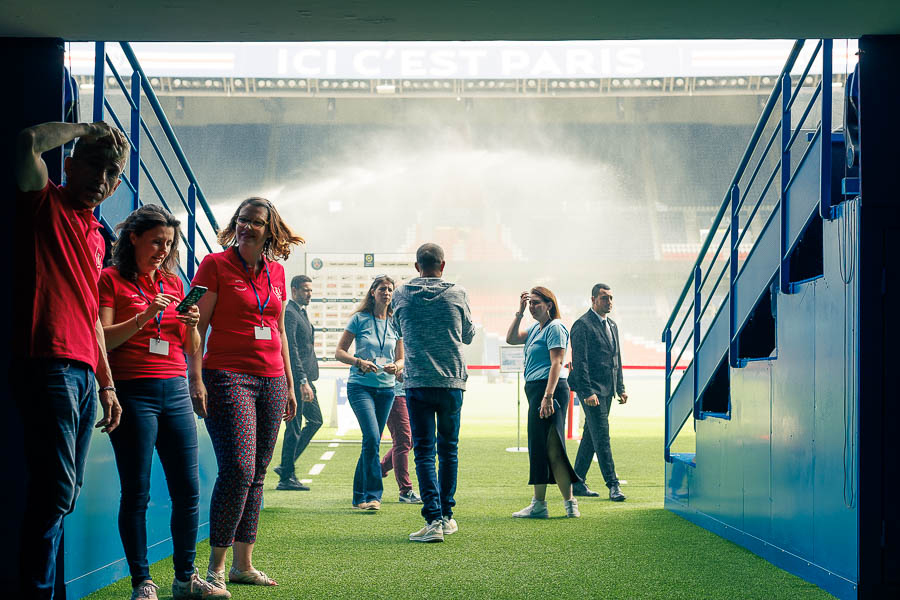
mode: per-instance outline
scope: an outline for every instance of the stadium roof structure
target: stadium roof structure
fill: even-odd
[[[155,2],[115,2],[43,0],[6,0],[0,19],[0,36],[25,37],[59,37],[70,40],[192,41],[320,41],[363,40],[405,41],[418,40],[560,40],[705,39],[854,38],[866,34],[900,34],[900,4],[894,0],[869,0],[852,4],[839,0],[760,0],[738,3],[704,0],[673,2],[669,0],[645,0],[641,2],[597,2],[593,0],[563,0],[553,3],[534,0],[501,0],[457,2],[427,2],[400,0],[373,2],[317,0],[272,0],[252,3],[241,0],[174,0],[162,4]]]

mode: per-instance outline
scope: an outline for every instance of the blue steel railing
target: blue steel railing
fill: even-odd
[[[145,203],[141,199],[141,173],[146,178],[160,204],[170,212],[174,213],[161,186],[170,187],[169,200],[176,196],[187,213],[187,223],[180,235],[186,249],[186,260],[181,275],[190,281],[200,260],[196,247],[198,237],[209,254],[212,248],[197,219],[198,204],[206,218],[205,222],[214,234],[218,229],[218,225],[199,184],[155,93],[129,43],[123,41],[119,44],[132,70],[130,89],[107,54],[105,42],[97,42],[95,52],[93,121],[102,121],[107,113],[118,128],[125,133],[131,148],[127,178],[123,173],[122,180],[132,193],[132,211]],[[183,180],[180,184],[173,169],[165,158],[161,147],[141,113],[142,98],[146,99],[165,138],[163,144],[175,157],[178,164],[175,169]],[[127,128],[114,109],[106,92],[107,70],[127,101],[131,112]],[[158,182],[142,155],[142,144],[148,141],[164,173],[163,182]],[[112,227],[103,214],[102,207],[98,207],[97,216],[106,229],[114,236]]]
[[[665,459],[670,462],[670,445],[689,417],[702,418],[698,411],[702,384],[696,362],[689,381],[679,380],[675,386],[691,385],[693,389],[693,411],[674,423],[669,408],[673,395],[673,376],[687,357],[685,353],[691,348],[689,365],[697,355],[704,338],[703,324],[709,325],[720,310],[729,309],[729,366],[735,368],[742,366],[737,350],[738,327],[735,302],[735,286],[740,273],[739,249],[752,226],[767,222],[780,206],[780,246],[779,291],[788,294],[793,292],[789,268],[788,238],[786,228],[790,185],[797,171],[792,165],[791,153],[799,138],[809,142],[802,156],[810,152],[817,138],[822,135],[819,215],[824,219],[832,219],[831,208],[832,40],[818,40],[800,76],[791,75],[807,40],[796,41],[768,99],[742,158],[722,201],[685,284],[662,333],[666,351],[665,364]],[[816,60],[821,60],[822,74],[796,124],[792,124],[792,111]],[[821,115],[814,134],[807,138],[799,134],[818,98]],[[778,195],[774,202],[765,202],[779,173]],[[777,118],[769,138],[762,144],[763,135],[773,117]],[[718,288],[727,272],[728,289]],[[714,252],[709,252],[715,239],[722,236]],[[707,285],[713,272],[719,272],[711,285]],[[758,178],[761,172],[768,173],[763,182]],[[773,147],[780,134],[780,143],[774,153]],[[728,240],[727,253],[721,253]],[[750,209],[748,199],[756,201]],[[755,157],[755,166],[749,168]]]

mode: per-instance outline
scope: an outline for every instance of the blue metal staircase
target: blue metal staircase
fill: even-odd
[[[731,410],[705,411],[700,401],[721,367],[741,368],[754,359],[741,356],[739,338],[763,296],[773,288],[783,294],[793,294],[799,281],[791,276],[791,257],[807,230],[819,223],[813,218],[832,219],[832,146],[843,142],[842,134],[832,133],[832,40],[818,40],[799,74],[794,73],[800,56],[811,47],[804,39],[796,41],[774,87],[680,295],[661,335],[666,349],[665,394],[665,461],[694,462],[693,454],[671,452],[672,444],[690,417],[699,420],[712,416],[728,419]],[[749,232],[758,230],[752,250],[742,260],[738,251]],[[805,106],[800,107],[798,99],[818,77]],[[804,126],[816,107],[821,119],[814,127]],[[821,67],[820,76],[809,75],[818,62]],[[803,168],[814,160],[816,168]],[[672,379],[683,368],[680,380]],[[820,176],[818,184],[808,178]],[[807,193],[816,188],[819,194]]]

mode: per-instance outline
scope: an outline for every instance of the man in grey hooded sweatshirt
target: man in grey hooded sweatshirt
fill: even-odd
[[[475,332],[465,289],[441,279],[445,265],[443,249],[436,244],[426,243],[417,250],[415,267],[420,275],[396,290],[392,299],[394,325],[402,337],[404,346],[404,382],[414,448],[416,469],[423,505],[422,512],[426,526],[408,537],[413,542],[441,542],[445,536],[457,532],[458,526],[452,515],[457,479],[457,452],[460,417],[467,372],[461,349],[462,344],[471,344]],[[439,464],[439,472],[435,467],[435,445]]]

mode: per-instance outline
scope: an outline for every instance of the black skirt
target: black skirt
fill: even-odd
[[[573,483],[582,481],[575,473],[566,453],[565,434],[566,417],[570,392],[566,379],[560,379],[557,384],[553,399],[555,412],[551,417],[545,419],[540,417],[540,407],[547,384],[547,379],[525,382],[525,392],[529,404],[527,429],[530,470],[529,485],[556,483],[548,458],[548,440],[550,435],[558,436],[562,450],[564,462]]]

